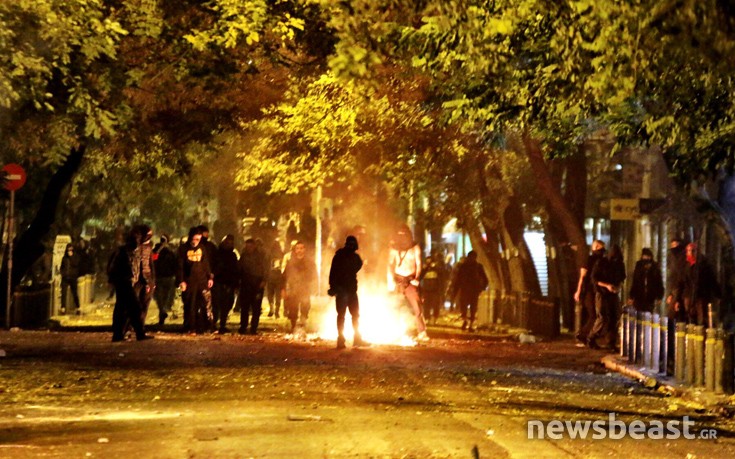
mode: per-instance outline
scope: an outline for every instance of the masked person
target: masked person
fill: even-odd
[[[404,224],[398,231],[395,238],[394,245],[389,252],[388,275],[388,286],[389,290],[403,295],[412,309],[416,321],[417,335],[417,341],[428,341],[425,322],[418,288],[420,281],[422,269],[421,252],[420,247],[415,243],[410,228]]]
[[[592,242],[591,253],[587,260],[587,262],[580,270],[577,289],[574,295],[574,300],[582,306],[582,323],[576,337],[583,345],[588,345],[588,338],[596,319],[595,296],[596,289],[591,276],[593,270],[595,266],[605,255],[605,243],[599,239]]]
[[[344,247],[337,250],[332,260],[329,275],[329,295],[335,297],[337,313],[337,328],[338,332],[337,349],[345,349],[344,325],[347,308],[350,312],[354,332],[353,347],[360,347],[368,344],[363,340],[359,331],[359,301],[357,293],[357,275],[363,264],[361,257],[357,254],[358,244],[357,239],[353,236],[347,236]]]
[[[653,313],[656,305],[659,303],[664,293],[663,281],[661,271],[659,265],[653,259],[653,251],[649,248],[643,248],[640,260],[636,262],[633,275],[631,288],[629,294],[628,305],[635,307],[636,311]]]
[[[666,286],[668,293],[666,298],[667,314],[672,323],[670,328],[674,329],[673,321],[684,322],[687,320],[682,306],[680,311],[676,307],[676,303],[682,304],[681,291],[680,289],[686,266],[686,258],[685,249],[687,244],[681,239],[675,238],[670,243],[669,259],[667,265],[667,273]]]
[[[679,304],[678,308],[683,307],[690,324],[709,326],[707,318],[709,313],[708,306],[715,298],[720,298],[721,294],[720,288],[716,278],[716,273],[705,256],[699,253],[698,244],[691,243],[686,246],[686,264],[682,279],[680,281],[681,296],[683,301],[683,305]]]
[[[207,296],[213,285],[213,277],[207,251],[201,243],[202,237],[201,229],[194,227],[190,229],[186,243],[180,247],[179,256],[179,267],[177,276],[184,306],[184,331],[193,334],[199,334],[210,329],[212,320],[209,314]]]

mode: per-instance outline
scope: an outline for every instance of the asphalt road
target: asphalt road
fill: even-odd
[[[420,347],[380,346],[336,351],[333,341],[292,342],[279,333],[243,337],[236,335],[191,337],[160,332],[153,341],[111,343],[109,333],[0,331],[0,409],[0,457],[211,458],[473,458],[520,457],[539,458],[591,457],[700,458],[734,457],[733,422],[708,409],[650,390],[619,375],[606,372],[599,362],[604,353],[575,347],[571,340],[532,344],[504,341],[436,339]],[[618,439],[573,439],[565,432],[558,439],[528,439],[529,421],[607,421],[599,426],[608,438],[611,413],[628,428],[636,419],[648,426],[683,421],[688,415],[694,437],[718,435],[716,439],[636,439],[628,435]],[[554,425],[543,433],[557,434]]]

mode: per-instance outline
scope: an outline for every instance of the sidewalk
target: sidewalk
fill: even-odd
[[[735,415],[735,395],[723,394],[717,394],[702,387],[693,387],[677,383],[674,378],[664,374],[656,373],[649,369],[633,363],[617,354],[608,354],[602,358],[601,362],[608,370],[616,372],[640,382],[646,387],[667,396],[675,397],[682,403],[698,411],[718,412],[728,417]]]

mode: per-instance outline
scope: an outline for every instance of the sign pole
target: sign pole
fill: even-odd
[[[14,225],[14,197],[15,191],[10,189],[9,221],[8,224],[8,249],[7,268],[8,272],[7,279],[6,306],[6,319],[5,321],[7,330],[11,328],[11,299],[12,285],[13,253]]]
[[[12,287],[13,251],[14,227],[14,201],[15,191],[21,188],[26,182],[26,174],[22,166],[12,163],[8,163],[1,169],[4,174],[4,186],[6,190],[10,191],[10,199],[8,225],[8,246],[7,267],[8,271],[7,280],[6,305],[6,318],[5,322],[6,328],[10,329]]]

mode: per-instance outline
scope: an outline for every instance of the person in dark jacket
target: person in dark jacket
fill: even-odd
[[[215,281],[212,292],[214,324],[217,329],[218,333],[225,333],[228,331],[226,326],[229,313],[233,306],[235,299],[235,293],[239,285],[240,279],[238,261],[237,255],[234,250],[235,244],[235,237],[231,234],[227,234],[218,247],[214,272]],[[216,326],[219,321],[219,327]]]
[[[239,262],[240,287],[238,301],[240,308],[240,324],[239,333],[244,334],[248,333],[253,335],[257,334],[262,305],[262,300],[264,292],[267,273],[264,253],[259,250],[254,239],[251,238],[246,240]]]
[[[691,243],[686,246],[686,264],[683,277],[680,281],[680,286],[683,303],[679,308],[683,307],[690,324],[712,326],[715,324],[709,324],[708,318],[709,310],[708,305],[721,296],[721,291],[713,268],[705,256],[699,253],[698,244]]]
[[[600,349],[596,340],[604,335],[608,336],[608,343],[613,348],[617,342],[617,326],[619,302],[619,292],[626,276],[622,253],[618,245],[613,245],[608,256],[600,259],[594,267],[591,278],[595,289],[595,308],[596,318],[586,344],[593,349]]]
[[[447,272],[440,257],[436,256],[434,257],[427,257],[424,270],[421,275],[420,286],[420,291],[422,298],[424,309],[424,315],[427,321],[436,324],[441,312],[444,301],[444,295],[447,276]]]
[[[686,267],[686,255],[685,251],[687,244],[684,240],[676,238],[670,242],[670,248],[667,266],[667,273],[666,286],[668,294],[666,300],[667,310],[667,314],[672,324],[669,329],[674,331],[673,321],[686,322],[686,315],[683,308],[676,308],[677,303],[683,304],[681,292],[681,285]],[[674,335],[672,333],[670,342],[673,346],[673,339]]]
[[[337,313],[337,328],[338,332],[337,349],[345,349],[344,325],[347,308],[350,312],[354,334],[353,347],[360,347],[368,344],[363,340],[359,331],[359,301],[357,293],[357,275],[363,264],[361,257],[357,254],[358,244],[357,239],[353,236],[347,236],[344,247],[337,250],[332,260],[329,275],[329,295],[335,297]]]
[[[297,241],[292,250],[292,255],[289,259],[284,269],[284,288],[282,294],[284,301],[286,315],[289,319],[291,324],[291,333],[297,332],[297,324],[304,330],[311,306],[310,298],[315,289],[316,279],[316,266],[313,259],[306,256],[306,248],[303,242]]]
[[[581,321],[580,328],[577,333],[576,338],[583,345],[588,344],[588,338],[596,320],[595,301],[595,295],[596,289],[592,279],[592,273],[594,268],[597,264],[605,255],[605,243],[600,240],[594,240],[591,246],[591,253],[588,258],[586,264],[580,268],[577,289],[574,295],[575,301],[581,305]]]
[[[154,291],[154,297],[159,309],[159,326],[164,325],[165,319],[172,313],[172,309],[176,287],[176,277],[178,265],[177,255],[168,246],[169,238],[165,234],[161,236],[159,244],[155,247],[153,255],[156,280],[156,288]]]
[[[143,322],[141,320],[141,314],[139,298],[136,294],[134,287],[137,274],[134,267],[137,260],[136,251],[140,237],[132,230],[126,240],[125,245],[119,247],[113,254],[109,261],[107,270],[109,283],[114,287],[116,300],[113,311],[112,326],[112,342],[124,341],[126,326],[131,324],[138,341],[153,338],[145,334]]]
[[[200,243],[207,253],[210,269],[213,269],[217,262],[216,258],[217,252],[217,245],[210,240],[210,233],[209,228],[205,225],[199,225],[198,228],[202,234],[202,238]],[[208,317],[213,318],[213,309],[211,288],[203,292],[206,303],[206,309]],[[214,276],[212,272],[211,277],[213,280]]]
[[[213,278],[210,266],[210,261],[207,252],[201,243],[202,233],[198,227],[194,227],[190,229],[186,243],[181,246],[179,253],[179,264],[177,278],[182,294],[182,298],[184,305],[184,331],[193,334],[203,333],[211,328],[212,319],[206,298],[213,285]]]
[[[67,291],[71,292],[75,308],[74,313],[81,314],[77,285],[77,280],[79,276],[79,257],[75,254],[75,250],[73,244],[67,244],[65,253],[62,259],[60,268],[61,280],[61,313],[64,314],[71,311],[67,303]]]
[[[662,298],[664,293],[663,281],[661,271],[659,265],[653,259],[653,251],[649,248],[643,248],[641,258],[636,264],[634,270],[631,288],[629,294],[628,304],[635,307],[636,310],[642,312],[654,312],[654,308]]]
[[[483,268],[477,261],[477,253],[474,251],[470,251],[458,271],[454,289],[451,295],[457,299],[457,303],[463,322],[462,329],[463,331],[468,329],[467,313],[469,308],[469,331],[474,332],[475,330],[473,325],[476,317],[479,295],[488,285],[488,280]]]

